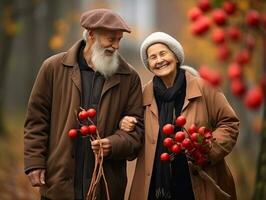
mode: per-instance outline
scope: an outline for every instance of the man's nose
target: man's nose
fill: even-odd
[[[119,41],[115,41],[114,43],[113,41],[112,48],[113,48],[117,50],[118,48],[119,50]]]

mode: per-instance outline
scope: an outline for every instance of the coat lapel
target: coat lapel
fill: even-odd
[[[81,80],[80,76],[81,77],[79,68],[78,66],[74,66],[74,67],[71,74],[71,79],[76,87],[77,87],[80,93],[81,93]]]
[[[199,87],[196,79],[198,77],[196,77],[188,72],[185,72],[187,85],[186,88],[186,94],[182,110],[182,112],[186,109],[189,104],[190,101],[195,98],[202,96],[202,94]]]
[[[63,55],[62,64],[66,67],[72,67],[72,70],[70,70],[70,78],[73,82],[74,84],[78,89],[81,94],[81,77],[79,68],[77,60],[77,55],[80,45],[81,47],[82,40],[81,40],[77,42],[65,53],[64,57]]]
[[[148,84],[144,87],[143,96],[143,105],[144,107],[149,106],[152,113],[156,118],[157,120],[158,118],[158,110],[155,98],[153,92],[153,85],[152,80],[147,83]]]
[[[103,87],[101,96],[102,96],[110,89],[114,87],[119,84],[120,84],[120,76],[116,74],[107,79],[106,80]]]

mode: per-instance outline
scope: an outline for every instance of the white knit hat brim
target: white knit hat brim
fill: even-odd
[[[147,53],[147,49],[152,45],[157,43],[161,43],[167,45],[170,50],[175,54],[181,66],[184,62],[184,53],[182,45],[174,38],[171,36],[163,32],[155,32],[151,34],[141,43],[140,53],[141,59],[144,65],[148,70],[149,68]]]

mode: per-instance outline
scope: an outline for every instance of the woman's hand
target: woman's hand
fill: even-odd
[[[127,132],[133,131],[135,128],[135,124],[137,123],[137,119],[134,117],[128,116],[126,116],[122,118],[119,124],[120,129]]]

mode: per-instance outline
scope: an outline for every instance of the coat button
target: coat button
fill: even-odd
[[[150,143],[155,144],[155,140],[151,140],[153,141]]]
[[[150,176],[152,174],[149,172],[147,172],[147,176]]]

